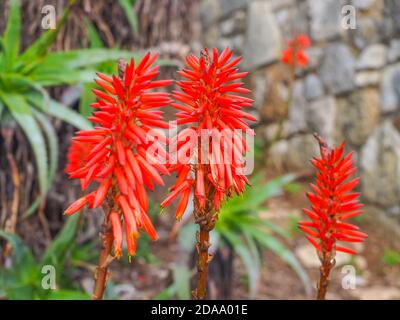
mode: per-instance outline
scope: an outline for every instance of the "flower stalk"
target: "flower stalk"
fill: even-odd
[[[320,272],[320,277],[317,283],[317,299],[321,301],[325,299],[329,282],[329,276],[331,271],[335,264],[335,260],[336,252],[342,252],[350,254],[356,254],[356,251],[352,248],[339,245],[338,241],[350,243],[356,243],[363,242],[368,234],[359,231],[359,227],[348,222],[348,219],[358,216],[362,213],[362,204],[358,202],[359,193],[353,191],[359,182],[359,178],[348,179],[355,173],[356,169],[352,160],[352,152],[344,156],[344,142],[338,147],[329,148],[324,139],[317,134],[314,135],[320,145],[320,157],[313,158],[311,162],[317,171],[315,184],[311,185],[313,192],[306,193],[311,205],[311,209],[304,209],[305,214],[312,220],[299,222],[299,227],[306,235],[306,239],[313,245],[316,250],[321,263]]]
[[[199,231],[197,231],[196,236],[197,243],[196,248],[198,256],[197,268],[198,272],[197,287],[192,293],[193,299],[201,300],[206,298],[208,271],[208,266],[211,261],[213,256],[209,254],[210,240],[210,232],[214,229],[218,216],[212,201],[208,200],[213,198],[215,191],[213,186],[210,186],[206,195],[206,201],[205,206],[202,206],[200,202],[196,197],[194,200],[194,213],[195,221],[199,226]]]
[[[101,239],[101,244],[102,246],[98,264],[94,276],[95,283],[93,291],[92,300],[102,300],[105,290],[107,282],[109,275],[108,271],[108,267],[112,259],[109,259],[112,257],[111,254],[113,243],[113,235],[112,230],[109,219],[109,214],[105,213],[104,221],[102,225],[102,230],[100,235]]]
[[[177,171],[177,181],[171,188],[171,194],[161,203],[161,207],[166,207],[176,198],[180,197],[176,212],[176,217],[179,221],[185,212],[190,194],[194,194],[194,216],[200,230],[196,233],[198,259],[197,266],[198,272],[197,287],[192,293],[194,299],[205,299],[207,295],[207,287],[208,265],[212,258],[208,251],[210,244],[210,232],[214,229],[220,207],[227,197],[242,193],[249,182],[244,172],[245,163],[242,158],[250,148],[243,134],[254,136],[254,131],[248,127],[247,121],[256,121],[254,117],[242,109],[251,107],[253,100],[242,96],[251,91],[243,87],[243,83],[238,81],[246,76],[247,72],[239,72],[236,66],[242,58],[232,58],[233,53],[231,49],[226,49],[221,52],[214,48],[211,52],[207,49],[202,50],[200,57],[189,55],[186,59],[187,67],[177,73],[185,79],[177,82],[181,90],[172,92],[177,102],[170,105],[179,110],[177,114],[177,124],[187,126],[170,141],[170,148],[176,151],[177,164],[169,168],[171,172]]]

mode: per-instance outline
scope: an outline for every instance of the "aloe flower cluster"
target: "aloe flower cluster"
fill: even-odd
[[[352,159],[352,152],[344,156],[344,142],[337,148],[330,149],[320,137],[320,149],[321,157],[316,157],[310,161],[317,170],[317,175],[316,183],[311,185],[314,192],[306,193],[311,205],[311,210],[304,209],[305,214],[313,221],[300,222],[300,229],[304,231],[309,242],[316,248],[319,253],[330,253],[334,256],[333,251],[339,251],[353,254],[357,253],[354,249],[337,244],[338,241],[351,243],[362,242],[368,235],[360,231],[358,227],[348,222],[348,219],[358,216],[362,213],[362,204],[358,202],[359,193],[353,191],[359,182],[359,178],[354,178],[347,181],[356,171]]]
[[[241,193],[249,182],[243,171],[242,155],[249,149],[242,132],[253,135],[254,131],[248,127],[247,120],[256,121],[254,117],[241,109],[251,107],[253,100],[239,95],[249,93],[248,89],[243,88],[243,83],[237,80],[246,76],[247,72],[239,72],[236,66],[242,58],[232,58],[233,51],[226,49],[220,53],[214,48],[211,53],[205,48],[200,58],[190,54],[186,59],[187,68],[177,73],[185,79],[177,82],[181,90],[172,92],[177,103],[170,104],[179,111],[176,115],[178,125],[186,125],[185,129],[181,130],[171,141],[171,149],[176,151],[177,163],[169,169],[177,172],[177,179],[170,194],[160,206],[164,207],[168,205],[176,198],[180,196],[176,214],[177,219],[181,218],[187,206],[190,192],[194,191],[195,199],[203,209],[207,201],[211,201],[215,210],[219,210],[221,204],[226,196],[231,196],[232,192]]]
[[[151,92],[150,89],[163,87],[172,84],[170,80],[153,80],[158,74],[158,66],[151,67],[158,56],[147,53],[136,66],[134,60],[124,66],[125,71],[121,77],[109,76],[99,73],[96,82],[101,89],[93,89],[98,100],[91,106],[96,110],[89,119],[97,126],[90,130],[79,131],[73,139],[68,156],[69,161],[66,171],[71,178],[80,179],[82,190],[88,189],[91,183],[97,184],[95,190],[78,199],[65,210],[65,214],[70,215],[80,210],[86,205],[90,208],[97,208],[104,204],[112,227],[113,235],[114,252],[117,257],[121,256],[123,237],[123,225],[129,255],[136,255],[136,240],[139,228],[145,230],[153,240],[157,239],[157,234],[147,213],[148,207],[147,189],[153,190],[154,184],[163,186],[162,174],[169,174],[165,165],[155,157],[148,153],[148,148],[156,143],[162,143],[166,141],[155,142],[155,131],[151,128],[168,128],[168,124],[162,120],[163,111],[156,109],[167,105],[171,102],[167,93],[157,92]],[[166,150],[161,145],[158,151]]]
[[[287,48],[283,51],[282,55],[281,60],[284,64],[287,64],[293,67],[305,67],[308,65],[309,59],[304,50],[311,47],[311,41],[307,35],[301,34],[298,35],[288,42]]]

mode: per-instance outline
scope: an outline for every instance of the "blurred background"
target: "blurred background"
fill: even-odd
[[[78,182],[69,180],[64,172],[68,147],[75,130],[91,126],[85,119],[91,111],[94,71],[114,73],[116,58],[140,57],[147,50],[160,52],[161,77],[177,79],[176,70],[184,66],[184,57],[189,53],[198,54],[203,47],[232,48],[237,55],[242,55],[241,69],[250,72],[245,81],[255,102],[251,112],[256,115],[255,170],[252,176],[253,186],[242,196],[228,201],[223,207],[213,236],[211,249],[216,255],[210,266],[209,298],[313,299],[319,264],[315,251],[298,230],[297,222],[304,217],[301,209],[308,206],[305,195],[313,178],[313,171],[309,161],[319,150],[312,133],[319,132],[331,145],[346,141],[346,151],[353,151],[361,181],[360,189],[366,212],[356,222],[369,236],[366,242],[356,247],[360,254],[353,257],[338,254],[327,299],[400,299],[400,116],[400,0],[129,0],[109,1],[79,0],[73,5],[67,0],[40,0],[28,1],[0,0],[0,129],[0,299],[90,299],[93,283],[93,273],[98,259],[101,210],[88,210],[72,217],[62,217],[63,209],[81,194]],[[140,237],[137,256],[129,263],[126,255],[112,264],[106,299],[188,299],[195,271],[194,233],[196,229],[189,209],[183,222],[175,223],[173,206],[160,214],[159,203],[168,194],[165,187],[151,194],[150,213],[160,237],[159,241],[153,242],[144,234]],[[290,40],[301,34],[310,37],[311,46],[304,51],[309,60],[305,67],[293,69],[281,62],[281,57]],[[56,284],[52,290],[43,285],[44,265],[55,266]],[[51,5],[58,19],[56,30],[45,30],[43,20],[52,10]],[[165,108],[167,120],[173,117],[172,108]],[[18,12],[21,16],[21,28],[18,27]],[[172,177],[167,180],[167,186],[174,182]]]

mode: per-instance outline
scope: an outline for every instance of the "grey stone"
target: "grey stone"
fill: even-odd
[[[338,130],[336,135],[337,141],[345,140],[356,146],[360,146],[365,143],[367,139],[378,126],[380,118],[379,95],[377,90],[373,88],[366,88],[358,91],[354,91],[349,97],[338,99],[338,109],[335,128]]]
[[[277,61],[280,57],[282,49],[281,44],[281,35],[274,16],[271,11],[270,6],[268,2],[253,2],[249,4],[247,24],[246,41],[243,54],[244,58],[244,64],[247,69],[252,69]]]
[[[395,31],[400,31],[400,2],[397,0],[386,0],[385,2],[385,6],[386,6],[391,17]]]
[[[240,34],[236,35],[232,38],[232,49],[239,52],[242,52],[245,39],[244,40],[244,35]]]
[[[353,5],[357,8],[363,10],[367,10],[377,1],[373,0],[353,0]]]
[[[313,47],[306,49],[305,52],[308,57],[309,61],[308,62],[308,66],[306,67],[306,71],[307,70],[317,69],[320,65],[323,57],[324,52],[323,49],[319,47],[313,46]]]
[[[306,164],[308,164],[310,159],[318,154],[318,146],[312,134],[301,134],[293,137],[288,140],[281,140],[271,146],[268,157],[268,165],[280,172],[286,171],[304,170]]]
[[[214,0],[215,2],[219,2],[220,4],[221,11],[220,12],[221,16],[224,17],[230,14],[234,11],[236,10],[245,8],[246,6],[250,1],[251,0]]]
[[[308,164],[310,159],[318,154],[319,150],[318,145],[315,140],[312,134],[307,134],[303,135],[299,135],[295,136],[289,140],[287,157],[286,161],[288,161],[286,165],[288,170],[304,170],[306,164]]]
[[[299,80],[294,83],[292,96],[291,103],[289,107],[289,112],[288,116],[289,124],[289,133],[291,134],[306,131],[307,127],[306,118],[306,112],[308,104],[305,98],[304,91],[304,85],[303,81]]]
[[[238,33],[243,32],[245,28],[246,13],[242,11],[236,11],[232,16],[226,19],[220,23],[219,27],[221,35],[226,36],[227,36]]]
[[[217,48],[222,51],[223,49],[229,47],[227,48],[231,48],[233,47],[232,43],[232,39],[228,37],[220,37],[216,43]]]
[[[331,96],[327,96],[320,99],[310,102],[307,109],[306,118],[307,126],[311,132],[317,132],[326,139],[329,144],[332,144],[334,141],[335,125],[335,121],[337,109],[336,102],[335,98]]]
[[[268,151],[268,155],[267,159],[268,167],[272,168],[278,172],[283,172],[288,169],[287,168],[287,158],[286,156],[288,152],[289,148],[289,144],[287,140],[283,139],[279,141],[278,141],[272,145]]]
[[[211,25],[217,21],[220,13],[220,8],[219,1],[211,0],[202,0],[201,2],[200,0],[199,10],[199,14],[202,25],[204,29],[208,29]]]
[[[244,36],[240,34],[230,37],[220,37],[217,42],[217,48],[221,50],[221,51],[225,48],[229,48],[233,49],[236,53],[241,53],[243,48],[244,38]]]
[[[263,131],[262,132],[263,136],[266,140],[267,141],[275,141],[278,136],[282,139],[286,139],[289,135],[289,129],[290,127],[288,121],[284,121],[280,126],[279,123],[273,123],[266,125]]]
[[[219,31],[217,27],[211,27],[204,32],[203,40],[206,46],[213,47],[217,45],[220,45],[219,40],[220,42],[221,37],[219,33]]]
[[[387,207],[398,205],[400,194],[400,136],[398,131],[388,119],[378,128],[374,132],[369,138],[361,150],[360,167],[363,173],[361,186],[363,198],[367,201],[374,204]]]
[[[319,77],[314,74],[310,74],[306,77],[305,82],[305,96],[308,101],[311,101],[321,97],[324,93],[324,90],[323,85]]]
[[[382,44],[374,44],[365,48],[361,53],[357,61],[356,65],[356,69],[360,70],[367,69],[377,69],[381,68],[386,64],[387,56],[387,47]]]
[[[271,0],[271,6],[273,10],[278,10],[293,5],[296,0]]]
[[[330,39],[340,35],[343,30],[341,26],[341,0],[321,0],[317,1],[313,0],[308,0],[309,10],[309,14],[311,18],[311,38],[318,41]]]
[[[235,20],[231,18],[232,19],[228,19],[220,23],[219,27],[221,35],[225,36],[230,35],[235,32]]]
[[[254,100],[254,105],[257,109],[261,109],[263,107],[266,93],[267,83],[267,77],[263,74],[255,74],[253,77],[254,88],[253,92]]]
[[[355,64],[353,56],[349,48],[344,44],[335,42],[329,45],[326,50],[319,73],[322,81],[332,94],[339,94],[351,91],[354,87],[354,66]]]
[[[395,39],[391,40],[389,49],[387,55],[387,59],[389,63],[392,63],[396,61],[400,58],[400,39]]]
[[[309,32],[308,13],[308,9],[307,2],[297,2],[296,5],[292,6],[288,8],[283,8],[279,10],[274,11],[276,19],[282,34],[286,39],[292,38],[295,30],[296,34],[306,33],[307,35]]]
[[[363,49],[370,44],[376,43],[380,41],[380,36],[378,28],[379,24],[375,18],[368,16],[364,16],[360,17],[357,17],[357,25],[356,29],[350,29],[349,31],[351,39],[355,47],[359,49]]]
[[[356,73],[355,78],[355,83],[357,87],[361,87],[378,85],[380,82],[382,78],[382,72],[380,71],[373,70],[369,71],[361,71]]]
[[[392,112],[398,110],[400,105],[400,63],[395,64],[387,66],[384,70],[382,83],[381,84],[380,93],[381,109],[383,113]]]

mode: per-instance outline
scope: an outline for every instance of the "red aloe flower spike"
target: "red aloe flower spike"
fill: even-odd
[[[308,64],[308,57],[304,50],[311,46],[311,41],[308,36],[304,34],[300,34],[288,42],[288,46],[283,52],[281,59],[282,63],[288,64],[293,67],[306,67]]]
[[[242,109],[250,107],[253,100],[240,95],[250,91],[242,87],[243,83],[236,81],[248,75],[244,72],[238,72],[236,65],[240,62],[240,57],[232,59],[233,51],[225,48],[220,54],[216,48],[210,52],[205,48],[199,57],[190,54],[186,59],[187,67],[177,73],[185,79],[177,82],[181,90],[172,92],[177,103],[170,104],[180,111],[176,114],[178,125],[187,124],[187,128],[179,132],[170,142],[170,146],[176,147],[176,156],[178,163],[169,169],[171,173],[174,169],[177,173],[177,179],[175,184],[171,189],[171,193],[160,206],[167,206],[180,195],[176,213],[177,220],[181,218],[187,206],[190,193],[194,193],[195,218],[200,227],[198,246],[199,257],[198,268],[199,272],[198,287],[193,296],[200,299],[205,298],[206,292],[207,269],[209,260],[208,251],[209,231],[214,228],[218,211],[223,201],[232,195],[233,190],[239,193],[244,192],[244,187],[248,180],[241,172],[242,165],[240,160],[249,148],[243,136],[234,130],[246,130],[246,134],[255,135],[246,122],[256,119]],[[203,150],[202,142],[209,147],[207,151]],[[209,137],[203,132],[208,131]]]
[[[313,222],[299,222],[299,228],[308,235],[306,235],[307,240],[316,248],[321,263],[320,274],[320,278],[317,287],[318,290],[317,299],[325,299],[330,271],[335,263],[335,255],[337,251],[343,252],[351,254],[355,254],[356,250],[336,244],[338,241],[347,242],[363,242],[368,234],[358,231],[358,226],[342,221],[361,214],[360,208],[362,204],[358,202],[359,193],[351,191],[358,185],[359,178],[355,178],[348,182],[345,180],[356,171],[351,158],[352,152],[343,157],[344,144],[343,143],[337,148],[330,149],[322,138],[318,135],[314,134],[320,145],[320,149],[321,157],[312,159],[311,162],[317,170],[317,178],[316,182],[312,187],[314,193],[308,192],[307,196],[311,204],[311,210],[304,209],[305,213]]]
[[[92,90],[97,97],[97,101],[92,105],[94,112],[89,119],[99,125],[95,129],[79,131],[73,139],[68,155],[68,163],[66,171],[72,178],[80,178],[82,189],[86,189],[93,182],[99,185],[96,190],[90,194],[79,199],[66,209],[65,214],[73,214],[87,205],[91,208],[96,208],[102,205],[108,209],[105,217],[103,241],[112,242],[104,245],[99,264],[107,266],[109,262],[108,255],[114,241],[114,252],[116,257],[121,256],[122,231],[124,226],[129,256],[135,255],[138,228],[142,229],[149,234],[152,239],[156,239],[157,235],[151,221],[147,216],[148,205],[146,192],[143,183],[152,188],[153,183],[163,185],[161,174],[169,174],[166,168],[153,156],[147,151],[152,147],[152,140],[147,138],[148,133],[153,127],[160,128],[166,128],[167,124],[162,121],[163,112],[155,109],[168,105],[170,101],[168,93],[150,92],[150,90],[172,84],[170,80],[152,81],[158,74],[156,67],[151,67],[157,56],[149,53],[138,63],[136,69],[133,59],[129,64],[119,61],[119,77],[115,76],[110,77],[98,72],[99,79],[95,81],[104,91],[97,89]],[[105,285],[96,281],[94,299],[101,299]],[[106,279],[102,276],[97,278],[100,282]],[[99,271],[104,272],[105,267]]]

